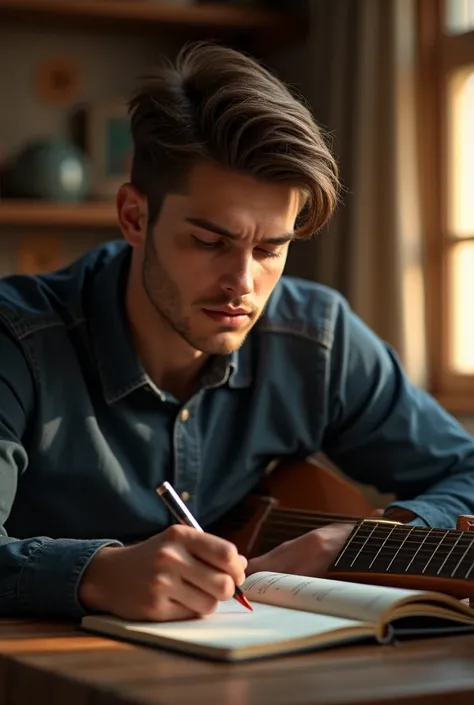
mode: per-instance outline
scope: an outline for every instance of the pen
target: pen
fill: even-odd
[[[164,482],[157,489],[158,496],[162,499],[174,516],[180,523],[194,528],[202,532],[203,530],[184,503],[169,482]],[[250,603],[238,586],[235,588],[234,599],[251,611],[253,609]]]

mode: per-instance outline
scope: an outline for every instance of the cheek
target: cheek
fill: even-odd
[[[267,298],[275,286],[282,275],[285,264],[285,260],[282,256],[282,261],[279,259],[275,261],[271,261],[267,264],[259,267],[254,278],[254,285],[257,295],[263,298]]]
[[[221,273],[218,264],[210,257],[189,257],[182,260],[181,265],[176,273],[178,285],[184,297],[190,300],[198,300],[215,297],[220,288],[220,281]]]

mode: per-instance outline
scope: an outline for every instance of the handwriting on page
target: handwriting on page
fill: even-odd
[[[265,596],[269,591],[274,592],[284,591],[285,597],[298,596],[301,592],[305,599],[309,597],[320,602],[324,602],[329,596],[333,596],[338,593],[346,593],[345,586],[341,583],[327,581],[323,581],[313,578],[302,578],[298,576],[288,574],[260,573],[253,576],[246,581],[245,586],[245,591],[249,594],[254,595],[255,591],[260,596]]]
[[[362,620],[374,620],[401,598],[403,592],[409,593],[413,591],[402,591],[384,587],[317,578],[308,578],[296,575],[262,572],[250,576],[245,582],[243,588],[249,599],[291,608]]]

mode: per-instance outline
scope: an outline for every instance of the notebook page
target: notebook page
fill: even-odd
[[[307,637],[317,634],[324,634],[337,630],[360,626],[360,623],[353,620],[325,615],[310,614],[263,604],[253,604],[254,612],[247,610],[233,600],[220,603],[215,613],[199,619],[162,623],[122,623],[128,631],[134,631],[185,642],[221,648],[231,649],[242,648]]]
[[[260,572],[252,575],[247,578],[242,588],[251,603],[255,601],[329,615],[339,616],[362,621],[376,622],[385,611],[401,599],[415,595],[422,595],[423,591],[354,583],[271,572]]]

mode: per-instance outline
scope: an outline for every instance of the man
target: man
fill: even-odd
[[[35,277],[9,276],[0,283],[0,515],[4,528],[0,546],[0,613],[4,616],[26,615],[79,617],[87,611],[106,611],[130,619],[172,620],[212,612],[251,571],[266,569],[316,575],[324,570],[346,540],[348,527],[330,526],[314,531],[249,562],[225,539],[175,525],[155,490],[168,478],[204,527],[211,525],[257,484],[270,460],[280,457],[305,457],[320,450],[355,479],[398,494],[391,515],[423,525],[454,527],[458,514],[474,512],[474,442],[428,395],[410,385],[393,352],[365,327],[336,292],[309,282],[281,278],[291,240],[319,231],[337,205],[337,166],[307,108],[295,99],[281,83],[249,58],[227,48],[199,43],[183,50],[174,66],[166,65],[144,83],[130,103],[134,151],[131,181],[117,191],[117,215],[125,242],[102,245],[61,272]]]

